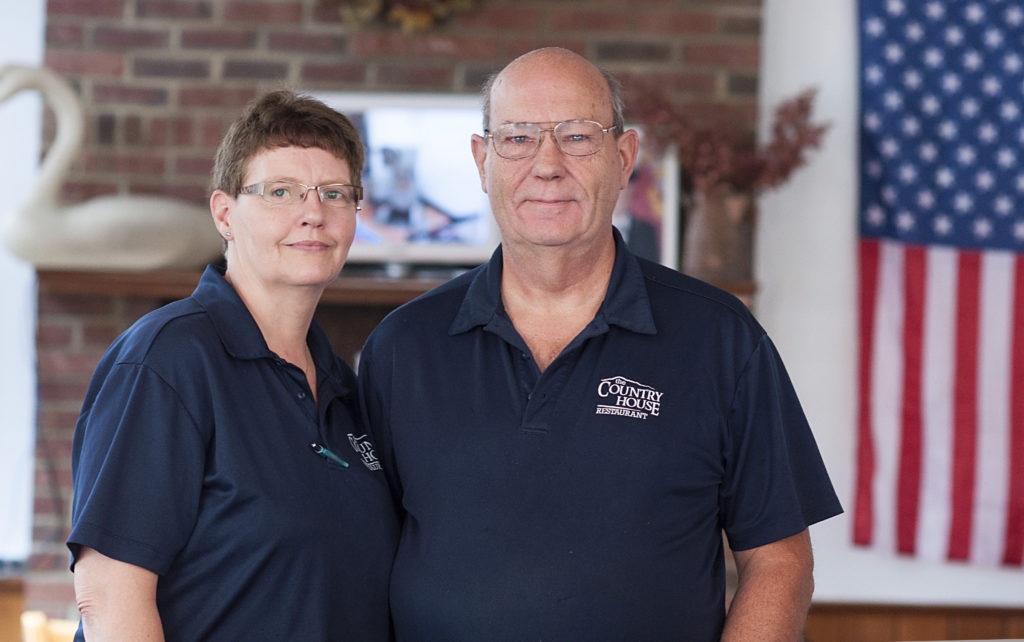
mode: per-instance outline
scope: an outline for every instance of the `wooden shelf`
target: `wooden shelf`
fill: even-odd
[[[181,299],[190,295],[199,281],[201,273],[189,271],[166,271],[135,273],[127,272],[74,271],[41,270],[37,272],[39,293],[72,294],[97,294],[117,296],[149,297],[167,300]],[[341,276],[326,288],[320,303],[348,305],[366,305],[397,306],[442,283],[442,279],[394,278],[363,276]]]

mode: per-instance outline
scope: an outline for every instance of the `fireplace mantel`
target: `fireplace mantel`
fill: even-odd
[[[41,270],[37,272],[39,292],[43,293],[62,294],[93,294],[113,296],[146,297],[169,300],[184,298],[191,295],[202,273],[190,271],[123,272]],[[438,279],[412,278],[393,278],[366,276],[343,276],[328,286],[320,301],[325,304],[390,306],[396,306],[406,302],[442,282]]]

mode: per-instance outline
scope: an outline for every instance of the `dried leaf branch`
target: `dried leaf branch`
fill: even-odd
[[[826,123],[814,123],[811,119],[815,90],[808,90],[784,102],[777,108],[771,131],[771,140],[759,146],[752,135],[743,133],[739,128],[720,123],[716,126],[697,125],[684,107],[673,103],[662,90],[648,85],[634,88],[627,96],[630,106],[629,120],[643,125],[646,142],[658,150],[676,144],[680,165],[695,189],[701,190],[720,185],[727,185],[739,191],[759,192],[779,186],[807,161],[807,151],[820,147],[824,134],[830,125]]]

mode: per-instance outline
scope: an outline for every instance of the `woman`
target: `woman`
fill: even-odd
[[[82,624],[77,639],[188,640],[286,639],[319,640],[388,640],[387,585],[397,532],[395,513],[375,454],[359,424],[353,371],[335,355],[312,317],[324,288],[339,274],[354,236],[364,154],[360,136],[348,119],[314,99],[276,91],[256,100],[230,129],[217,152],[210,205],[216,227],[226,242],[226,270],[208,266],[192,296],[147,314],[113,343],[96,369],[77,425],[72,452],[75,495],[69,545]]]

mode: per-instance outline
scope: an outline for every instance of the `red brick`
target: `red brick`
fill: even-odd
[[[120,17],[124,15],[127,4],[124,0],[48,0],[46,8],[48,18],[56,16],[108,17]]]
[[[61,193],[62,201],[66,203],[75,203],[101,196],[109,195],[117,193],[119,187],[113,182],[85,181],[69,181],[64,183],[61,189]]]
[[[167,144],[169,139],[169,126],[167,118],[151,118],[147,126],[146,143],[152,147],[163,146]]]
[[[408,55],[410,51],[410,38],[402,34],[391,31],[360,31],[353,35],[351,47],[353,53],[362,56],[387,56]]]
[[[60,431],[68,435],[72,433],[78,417],[78,411],[74,412],[63,410],[43,410],[38,413],[38,422],[40,431],[49,430]]]
[[[340,9],[336,0],[317,0],[312,10],[312,19],[316,24],[331,23],[342,23],[342,18]]]
[[[84,28],[78,24],[47,24],[46,29],[46,36],[45,40],[47,45],[56,47],[78,45],[84,45]]]
[[[134,154],[115,152],[104,153],[98,152],[86,153],[85,162],[86,171],[111,172],[130,174],[162,174],[166,168],[166,164],[163,158],[155,157],[149,154]]]
[[[191,146],[195,140],[195,124],[192,118],[187,116],[178,116],[176,117],[156,117],[151,119],[148,124],[147,140],[150,145],[157,146],[168,144],[176,146]]]
[[[672,54],[671,47],[668,43],[660,41],[640,41],[632,39],[600,42],[596,45],[597,59],[602,63],[609,61],[622,62],[666,63],[671,59]]]
[[[85,346],[100,346],[105,347],[112,343],[120,334],[124,329],[119,324],[111,322],[88,322],[83,325],[82,332],[82,339]]]
[[[66,351],[40,351],[37,355],[37,362],[39,370],[45,372],[58,373],[65,375],[86,374],[91,376],[101,356],[100,352],[73,353]]]
[[[141,128],[141,118],[137,115],[129,115],[121,118],[121,139],[127,145],[136,145],[140,143],[142,135]]]
[[[241,109],[257,95],[257,89],[238,89],[202,85],[184,88],[179,92],[179,105],[183,107],[224,107]]]
[[[212,156],[202,156],[200,157],[186,157],[176,159],[174,166],[175,172],[179,175],[198,175],[209,176],[213,166],[213,161]]]
[[[717,88],[717,75],[712,72],[681,72],[677,73],[635,74],[616,74],[626,90],[634,83],[641,83],[642,86],[653,85],[671,93],[680,92],[714,95]]]
[[[711,100],[699,100],[687,101],[683,106],[684,110],[695,122],[715,125],[725,127],[736,127],[740,129],[752,129],[756,123],[757,107],[756,100],[734,100],[726,102]]]
[[[199,207],[206,207],[209,199],[208,176],[192,185],[176,185],[163,182],[157,184],[133,183],[128,186],[129,193],[142,195],[159,196],[178,199],[195,205]],[[145,313],[151,311],[152,307],[137,314],[136,318],[141,316]],[[214,155],[211,151],[210,158]]]
[[[429,88],[437,90],[452,87],[452,69],[448,67],[432,67],[410,64],[392,65],[380,65],[377,78],[379,84],[388,86],[403,87]]]
[[[293,32],[276,32],[269,34],[268,46],[270,51],[284,51],[314,53],[343,53],[347,48],[349,39],[344,36],[331,34],[312,34],[302,31]]]
[[[687,45],[683,49],[683,57],[685,62],[691,64],[704,64],[751,67],[757,67],[760,53],[759,44],[722,44],[704,43]]]
[[[630,25],[631,12],[627,11],[583,9],[552,10],[550,18],[551,26],[556,29],[568,31],[605,32],[622,30]],[[587,6],[580,2],[579,7]]]
[[[37,466],[34,475],[35,487],[40,488],[52,489],[55,481],[58,488],[68,488],[72,486],[72,471],[68,468],[56,468],[47,470]],[[53,532],[54,528],[52,523],[48,525],[45,520],[36,520],[39,525]],[[62,517],[59,515],[52,515],[55,517]]]
[[[167,302],[155,298],[135,297],[130,297],[122,300],[123,306],[121,312],[121,318],[124,322],[125,329],[144,315],[164,305]]]
[[[739,96],[757,97],[759,88],[758,77],[756,74],[729,74],[727,86],[728,95]]]
[[[45,54],[45,66],[60,74],[75,75],[117,76],[123,73],[124,67],[124,62],[122,54],[107,52],[75,51],[48,49]]]
[[[54,439],[38,440],[36,450],[37,457],[42,457],[46,460],[58,470],[69,469],[71,462],[72,440],[73,429],[66,438],[60,439]],[[42,496],[53,496],[51,488],[49,493],[42,493]]]
[[[69,325],[61,324],[45,323],[41,321],[37,326],[36,333],[36,344],[40,349],[48,347],[66,347],[70,344],[72,337],[72,329]]]
[[[493,7],[485,4],[472,11],[458,16],[457,22],[459,29],[472,28],[495,28],[500,27],[503,31],[534,30],[540,29],[544,23],[544,13],[540,10],[527,7]]]
[[[48,453],[51,445],[58,449],[63,448],[65,443],[69,449],[72,443],[75,424],[78,416],[76,411],[69,424],[56,426],[47,425],[40,422],[37,428],[37,447],[36,451],[44,454]],[[61,462],[60,465],[69,464],[70,460],[67,462]],[[70,415],[70,411],[64,411]]]
[[[211,48],[216,49],[242,49],[253,48],[257,42],[257,33],[249,30],[229,29],[187,29],[182,32],[181,39],[182,46],[189,49]]]
[[[128,49],[162,47],[167,47],[169,40],[169,32],[165,30],[158,31],[150,30],[103,27],[96,30],[93,35],[93,44],[99,48]]]
[[[33,514],[39,515],[42,514],[49,514],[54,515],[64,509],[64,503],[62,499],[54,498],[50,492],[41,496],[33,498]]]
[[[715,14],[706,12],[691,12],[665,11],[654,13],[643,13],[638,18],[638,31],[645,33],[674,34],[707,34],[714,33],[718,28],[719,19]]]
[[[208,117],[203,119],[200,126],[200,140],[203,145],[210,147],[217,147],[230,126],[230,119],[215,117]]]
[[[465,37],[439,36],[425,36],[412,39],[412,53],[417,56],[442,57],[456,57],[463,60],[476,58],[481,59],[494,58],[497,54],[497,41],[491,38]]]
[[[288,71],[288,63],[275,61],[247,59],[243,60],[229,60],[225,61],[222,71],[223,78],[228,79],[261,80],[282,80],[286,78]]]
[[[138,0],[136,7],[136,15],[140,17],[150,17],[192,19],[209,19],[212,15],[212,10],[209,2],[197,2],[193,0]]]
[[[168,104],[168,93],[166,88],[158,87],[123,85],[101,84],[95,84],[92,91],[93,101],[97,104],[127,104],[155,106]]]
[[[210,60],[187,59],[147,58],[136,58],[133,62],[132,71],[135,76],[142,77],[173,78],[179,78],[198,79],[210,77]]]
[[[365,82],[366,65],[357,63],[311,63],[303,65],[300,72],[302,80],[309,83],[350,83],[355,84]]]
[[[721,29],[723,33],[740,35],[759,36],[761,32],[761,21],[759,17],[755,16],[726,16],[722,18],[722,25]]]
[[[230,2],[225,6],[224,13],[225,20],[230,21],[270,23],[300,23],[302,16],[302,5],[294,3],[244,2]]]
[[[539,47],[552,46],[562,47],[584,56],[588,56],[588,41],[584,39],[573,40],[562,37],[556,39],[548,36],[531,34],[527,36],[514,38],[505,45],[506,49],[503,56],[502,65],[507,61],[517,57]]]
[[[72,382],[51,381],[41,375],[45,373],[40,373],[39,395],[41,400],[46,403],[55,402],[71,402],[79,404],[83,401],[88,387],[88,381]]]
[[[40,323],[45,323],[45,315],[72,315],[79,316],[106,315],[112,312],[112,301],[109,297],[80,294],[52,294],[40,291],[37,304]]]

